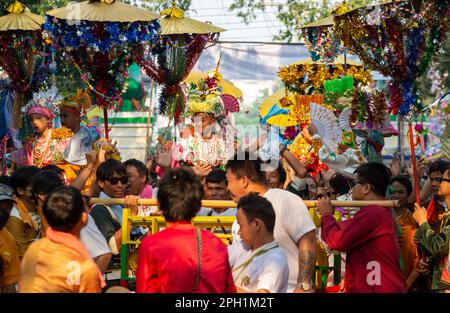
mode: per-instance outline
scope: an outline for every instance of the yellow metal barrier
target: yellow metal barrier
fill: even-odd
[[[121,280],[126,281],[135,279],[130,274],[130,269],[136,269],[137,263],[136,254],[140,241],[131,239],[131,228],[141,226],[147,227],[150,234],[154,234],[159,231],[165,226],[166,222],[163,216],[132,216],[129,209],[123,209],[122,232],[121,261]],[[235,218],[234,216],[224,216],[220,217],[216,216],[203,216],[201,217],[195,217],[192,221],[193,225],[196,227],[209,229],[227,245],[231,244],[232,240],[231,228]],[[326,279],[330,271],[334,270],[334,284],[340,283],[340,273],[341,261],[339,252],[333,251],[334,257],[334,267],[328,267],[328,260],[324,261],[317,265],[316,285],[323,288],[326,283]],[[386,201],[332,201],[332,205],[341,207],[352,208],[356,208],[375,204],[386,207],[393,207],[398,206],[398,201],[384,200]],[[304,201],[317,228],[321,226],[321,218],[316,209],[317,201]],[[236,203],[229,201],[202,201],[202,207],[219,208],[227,208],[236,207]],[[109,199],[91,198],[91,204],[95,204],[99,203],[107,205],[124,205],[124,199]],[[156,199],[140,199],[137,205],[157,205]],[[337,221],[342,221],[342,214],[336,211],[334,215]],[[349,218],[353,209],[346,209]]]

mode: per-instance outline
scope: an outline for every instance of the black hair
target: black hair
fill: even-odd
[[[111,180],[114,174],[115,173],[116,173],[122,176],[127,176],[126,168],[122,162],[113,159],[109,159],[103,163],[97,168],[96,175],[98,181],[107,181]]]
[[[56,172],[52,171],[40,171],[34,176],[32,183],[32,193],[34,197],[40,194],[45,194],[47,195],[55,189],[60,186],[64,186],[64,183],[61,178]]]
[[[265,173],[262,169],[263,163],[254,153],[245,152],[236,154],[232,159],[228,160],[226,165],[226,169],[231,171],[238,178],[246,177],[252,182],[263,185],[267,184]]]
[[[251,193],[246,196],[242,197],[239,201],[237,205],[238,209],[242,209],[246,216],[249,222],[253,221],[254,219],[258,218],[262,220],[268,232],[273,233],[276,217],[275,212],[272,205],[266,198],[262,197],[255,193]]]
[[[369,162],[361,165],[356,169],[354,173],[358,175],[358,179],[369,183],[372,187],[373,192],[379,196],[385,197],[388,186],[390,181],[391,175],[390,169],[383,164],[378,162]]]
[[[278,176],[279,176],[279,180],[281,184],[284,184],[287,178],[286,172],[283,167],[281,161],[279,165],[277,168]]]
[[[25,189],[33,184],[32,183],[32,182],[35,176],[42,170],[37,167],[33,166],[23,166],[14,171],[14,172],[11,177],[11,180],[12,186],[16,194],[17,194],[17,192],[18,188]]]
[[[448,164],[443,168],[441,172],[442,174],[442,176],[445,172],[450,171],[450,163]]]
[[[64,170],[55,165],[51,164],[50,164],[48,165],[47,165],[41,168],[41,170],[52,171],[53,171],[60,175],[64,175]]]
[[[346,176],[339,173],[336,173],[331,179],[329,183],[330,187],[339,195],[344,195],[348,193],[352,187],[353,185],[353,180],[349,177]]]
[[[170,222],[177,221],[189,221],[194,217],[201,207],[201,203],[204,193],[202,184],[200,179],[191,168],[183,167],[179,168],[170,170],[164,175],[160,181],[157,196],[160,208],[166,220]]]
[[[11,178],[10,176],[0,176],[0,184],[2,184],[6,185],[11,188],[13,188]]]
[[[145,177],[146,179],[146,183],[148,180],[148,176],[149,176],[148,172],[148,168],[146,167],[144,163],[138,160],[133,158],[126,161],[122,164],[126,167],[128,166],[132,166],[135,167],[140,177]]]
[[[206,177],[206,183],[214,183],[218,184],[223,183],[227,184],[226,176],[226,172],[224,170],[215,168],[217,169],[213,169]]]
[[[80,191],[73,187],[61,186],[52,191],[46,199],[43,209],[43,213],[50,227],[56,231],[67,232],[71,231],[80,220],[83,212],[85,212],[85,205]]]
[[[429,175],[434,172],[436,172],[443,173],[445,168],[450,164],[448,161],[442,160],[437,160],[433,162],[432,162],[429,167],[428,170],[428,175]]]
[[[412,192],[412,185],[411,181],[408,176],[403,175],[399,175],[394,177],[390,180],[390,184],[392,184],[395,182],[397,182],[404,186],[406,189],[408,197]]]

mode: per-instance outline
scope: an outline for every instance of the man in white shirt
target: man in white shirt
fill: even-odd
[[[288,292],[312,292],[312,275],[314,271],[316,260],[316,243],[315,226],[306,206],[301,198],[294,194],[284,190],[268,188],[261,160],[250,153],[236,155],[233,159],[228,161],[226,173],[229,191],[234,202],[238,202],[240,198],[254,192],[259,194],[271,202],[276,215],[276,220],[274,230],[274,237],[287,256],[289,267],[289,281]],[[245,248],[237,235],[239,227],[235,221],[232,232],[235,238],[234,242],[229,248],[229,259],[232,268],[249,255],[249,251]]]
[[[246,260],[232,268],[233,278],[236,285],[237,292],[280,293],[284,293],[287,291],[289,278],[289,268],[286,256],[274,238],[273,232],[275,225],[275,212],[272,206],[268,200],[254,193],[252,193],[247,196],[241,198],[238,204],[237,222],[240,227],[239,234],[240,234],[244,245],[250,248],[251,254]]]

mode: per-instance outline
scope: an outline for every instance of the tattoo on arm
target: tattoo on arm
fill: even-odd
[[[299,253],[299,267],[298,282],[299,284],[304,282],[309,283],[313,282],[312,281],[312,276],[315,268],[316,260],[316,252],[314,251],[306,251],[300,250]]]

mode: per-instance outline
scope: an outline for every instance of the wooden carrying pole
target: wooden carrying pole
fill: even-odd
[[[416,197],[416,201],[419,205],[420,203],[420,192],[418,175],[417,170],[417,164],[415,154],[415,150],[413,134],[412,122],[410,120],[408,125],[409,131],[409,135],[411,154],[411,163],[413,167],[413,177],[415,192]]]
[[[335,207],[363,207],[371,205],[378,205],[384,207],[398,207],[400,203],[396,200],[370,201],[334,201],[334,200],[330,203]],[[227,208],[234,208],[238,205],[235,202],[231,201],[203,200],[202,203],[202,207]],[[122,198],[111,199],[97,198],[91,198],[90,204],[118,205],[124,205],[124,199]],[[139,199],[138,205],[150,205],[157,206],[158,204],[156,199]],[[305,205],[309,208],[313,208],[317,207],[317,201],[304,200]]]

